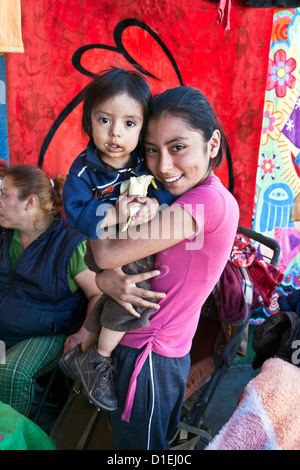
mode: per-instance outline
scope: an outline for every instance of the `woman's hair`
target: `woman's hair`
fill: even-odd
[[[4,172],[4,177],[9,176],[13,181],[14,186],[18,189],[18,199],[22,201],[24,200],[32,194],[36,194],[38,198],[40,208],[45,215],[50,215],[52,212],[54,207],[59,207],[62,205],[61,192],[61,187],[55,188],[54,182],[52,183],[44,171],[37,167],[30,165],[17,165],[6,168]]]
[[[63,200],[62,198],[63,188],[67,175],[62,173],[50,180],[53,190],[53,205],[54,207],[59,209],[63,207]]]
[[[221,144],[217,156],[211,160],[211,168],[218,168],[222,162],[223,156],[223,150],[227,153],[229,149],[225,135],[213,109],[203,94],[197,89],[186,86],[181,86],[167,90],[154,96],[149,108],[149,117],[159,117],[164,114],[168,114],[182,119],[192,130],[200,131],[205,141],[208,142],[212,136],[215,129],[219,130],[221,135]]]
[[[133,70],[129,70],[115,67],[111,67],[97,75],[94,78],[87,86],[84,91],[84,97],[82,121],[82,128],[84,133],[88,135],[91,140],[92,138],[92,126],[91,119],[92,111],[94,107],[115,96],[126,93],[132,98],[139,102],[142,107],[144,120],[144,124],[147,118],[149,103],[152,97],[150,88],[148,83],[141,73]]]

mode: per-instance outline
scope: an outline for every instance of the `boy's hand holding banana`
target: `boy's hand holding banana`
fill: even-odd
[[[151,182],[156,189],[157,187],[154,180],[153,175],[144,175],[136,177],[132,177],[128,180],[124,181],[121,185],[120,190],[120,194],[123,194],[126,190],[128,196],[135,196],[145,198],[147,197],[147,191]],[[158,208],[158,201],[154,198],[146,198],[150,200],[138,206],[129,208],[129,215],[126,223],[123,224],[121,231],[126,231],[131,223],[132,223],[134,215],[138,213],[144,206],[151,206],[150,201],[154,202],[157,207],[155,213],[157,212]],[[152,219],[153,215],[149,219],[149,214],[146,218],[145,222]],[[147,213],[152,211],[150,209]]]

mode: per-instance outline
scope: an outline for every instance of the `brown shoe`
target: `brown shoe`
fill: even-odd
[[[67,353],[66,355],[61,357],[59,361],[59,366],[62,372],[68,377],[74,380],[74,381],[78,381],[78,371],[75,362],[75,358],[81,354],[81,350],[80,345],[78,345]]]
[[[76,375],[80,380],[83,390],[83,391],[90,401],[92,403],[97,407],[107,411],[114,411],[117,407],[117,398],[115,394],[112,372],[116,367],[112,358],[110,357],[104,357],[98,353],[94,345],[85,352],[75,357]]]

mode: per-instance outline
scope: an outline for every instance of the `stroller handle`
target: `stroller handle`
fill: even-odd
[[[281,249],[279,243],[275,240],[251,229],[247,228],[243,226],[238,227],[238,232],[243,234],[249,238],[250,238],[264,245],[273,250],[273,255],[269,263],[276,267],[278,264],[279,259],[281,254]]]

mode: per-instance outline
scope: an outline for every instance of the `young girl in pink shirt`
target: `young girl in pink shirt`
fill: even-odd
[[[190,365],[189,352],[198,323],[202,305],[213,289],[221,274],[229,257],[238,225],[239,211],[236,200],[214,174],[213,170],[221,164],[227,141],[213,110],[207,100],[199,90],[185,86],[167,90],[153,98],[144,141],[148,168],[170,193],[177,197],[174,203],[160,212],[150,223],[136,227],[140,222],[137,215],[125,239],[106,232],[102,239],[92,240],[91,244],[96,262],[105,271],[96,278],[100,288],[132,312],[133,305],[154,306],[147,299],[155,297],[155,292],[164,292],[167,296],[159,301],[159,306],[150,317],[150,326],[126,333],[115,352],[118,367],[114,378],[119,407],[109,415],[116,449],[168,449],[168,442],[178,423]],[[151,254],[156,254],[155,272],[127,277],[121,270],[121,266]],[[139,290],[134,284],[152,277],[151,291]]]

